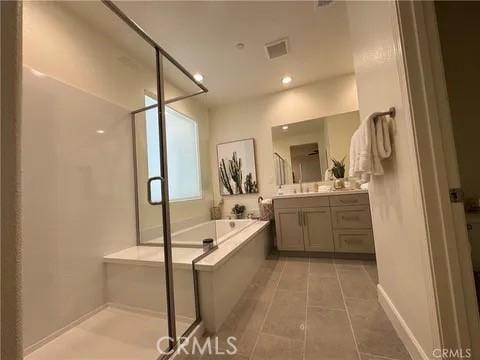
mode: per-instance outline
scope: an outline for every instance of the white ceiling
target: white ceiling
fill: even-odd
[[[281,79],[285,74],[292,75],[291,88],[334,76],[354,72],[345,2],[338,1],[325,7],[315,9],[314,1],[115,1],[117,5],[146,31],[167,51],[192,73],[200,72],[204,77],[204,83],[209,89],[209,94],[197,97],[211,107],[250,97],[254,97],[284,90]],[[134,57],[142,59],[145,64],[154,65],[153,50],[114,16],[109,16],[106,7],[96,2],[75,2],[69,7],[99,29],[105,32],[116,42],[128,48]],[[271,61],[267,58],[264,44],[286,37],[289,42],[289,54]],[[179,80],[179,76],[174,76],[170,68],[166,77],[172,81]],[[241,51],[234,46],[239,42],[245,43],[245,48]],[[199,89],[189,84],[189,91]],[[184,89],[185,80],[177,86]]]
[[[293,77],[292,87],[306,84],[337,75],[353,72],[353,62],[345,3],[338,1],[325,7],[315,9],[313,1],[231,1],[227,2],[207,1],[176,1],[172,2],[158,1],[148,2],[140,1],[122,2],[115,3],[142,27],[163,47],[190,71],[203,73],[204,83],[210,90],[209,95],[202,95],[207,103],[212,106],[279,91],[285,88],[281,83],[281,78],[287,73]],[[290,51],[288,55],[272,60],[267,59],[264,44],[288,36]],[[239,41],[245,44],[244,50],[238,50],[235,46]]]

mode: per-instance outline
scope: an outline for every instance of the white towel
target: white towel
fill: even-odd
[[[390,157],[391,153],[391,142],[388,124],[388,120],[383,116],[376,118],[379,113],[374,113],[361,123],[359,127],[352,136],[350,148],[350,157],[349,176],[359,177],[366,180],[372,175],[383,175],[383,167],[380,160]]]

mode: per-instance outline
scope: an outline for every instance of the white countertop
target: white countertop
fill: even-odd
[[[320,192],[312,192],[296,193],[280,195],[275,195],[271,198],[276,199],[288,198],[305,197],[329,196],[340,195],[357,194],[361,194],[365,193],[368,194],[368,190],[360,189],[355,189],[349,190],[343,189],[341,190],[335,190]]]

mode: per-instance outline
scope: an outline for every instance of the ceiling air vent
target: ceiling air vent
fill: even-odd
[[[328,6],[329,5],[335,2],[333,1],[335,0],[315,0],[314,3],[315,9],[322,7]]]
[[[265,48],[266,50],[267,56],[270,60],[286,55],[288,52],[288,42],[286,38],[265,44]]]

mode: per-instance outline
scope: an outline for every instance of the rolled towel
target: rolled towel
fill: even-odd
[[[386,159],[390,157],[392,153],[391,141],[389,129],[389,122],[385,115],[377,118],[375,125],[376,133],[377,146],[379,157],[382,159]]]

